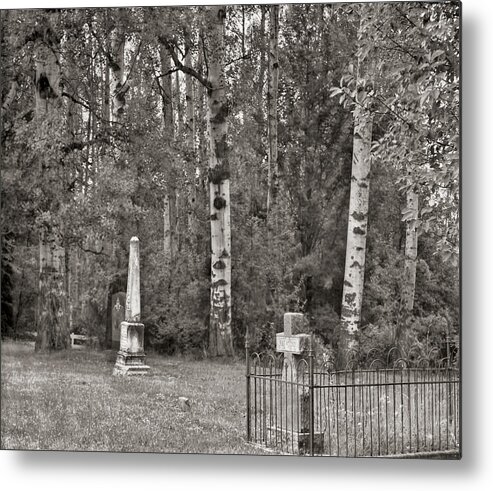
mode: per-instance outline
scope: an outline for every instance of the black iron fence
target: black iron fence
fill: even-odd
[[[376,359],[363,368],[350,362],[345,370],[336,370],[332,364],[315,360],[311,349],[305,357],[251,353],[247,350],[247,437],[249,441],[279,453],[359,457],[458,453],[460,441],[460,426],[459,371],[446,359],[439,359],[432,353],[427,357],[410,356],[406,359],[396,356],[396,350],[384,360]]]

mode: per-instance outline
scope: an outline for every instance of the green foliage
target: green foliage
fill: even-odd
[[[13,292],[14,278],[12,251],[12,244],[8,237],[2,237],[1,250],[1,333],[2,338],[7,337],[12,337],[16,334],[15,330],[13,310]]]
[[[147,346],[158,352],[167,354],[182,353],[202,357],[207,347],[208,333],[208,314],[209,286],[208,279],[205,275],[194,280],[190,280],[191,269],[196,267],[191,251],[183,252],[175,261],[173,265],[169,268],[161,250],[157,250],[149,245],[141,251],[142,270],[141,275],[143,296],[142,300],[143,308],[142,321],[146,327],[146,336],[145,341]],[[162,244],[155,243],[152,245],[157,246]]]
[[[129,239],[136,234],[141,242],[142,311],[148,347],[162,353],[190,353],[201,357],[207,348],[210,275],[209,179],[216,184],[227,177],[231,179],[232,272],[232,321],[235,349],[242,351],[247,330],[253,349],[272,349],[286,310],[307,313],[313,331],[324,344],[336,346],[342,293],[353,138],[351,111],[357,91],[357,56],[367,65],[378,59],[371,76],[358,83],[371,96],[374,125],[369,219],[361,343],[364,351],[391,346],[397,325],[404,327],[405,344],[421,343],[424,350],[443,339],[443,321],[452,336],[459,330],[457,253],[458,239],[458,24],[457,9],[453,4],[380,4],[290,5],[280,7],[278,124],[279,186],[274,206],[267,213],[268,147],[266,96],[269,17],[264,6],[228,7],[225,33],[229,167],[208,171],[205,89],[194,79],[194,145],[190,145],[191,124],[186,119],[185,73],[161,73],[158,35],[168,33],[183,64],[186,52],[191,53],[191,67],[206,78],[207,68],[201,41],[202,7],[165,9],[63,10],[56,15],[43,11],[11,11],[6,21],[1,54],[7,78],[18,79],[19,91],[4,118],[2,184],[2,218],[10,249],[2,252],[2,310],[19,332],[32,330],[36,305],[38,237],[43,228],[58,228],[69,258],[69,296],[72,307],[72,329],[104,339],[108,293],[125,290]],[[59,40],[64,95],[47,117],[34,118],[34,88],[31,76],[35,32],[48,23]],[[411,186],[420,195],[419,245],[414,317],[405,320],[401,311],[404,231],[409,215],[404,206],[404,194]],[[110,64],[107,41],[118,20],[127,37],[125,108],[120,125],[107,121],[105,70]],[[175,197],[176,205],[171,221],[174,249],[171,261],[164,251],[163,196]],[[173,111],[173,128],[164,123],[163,104]],[[171,102],[162,87],[172,78]],[[2,79],[2,101],[10,88]]]
[[[146,340],[147,345],[157,352],[163,354],[169,355],[178,353],[195,355],[197,357],[202,357],[206,351],[208,330],[208,326],[195,317],[184,315],[180,312],[167,311],[168,315],[155,323],[148,319],[145,319],[147,328],[146,335],[150,336]]]
[[[435,4],[410,6],[403,15],[400,6],[388,5],[381,6],[383,16],[392,16],[393,22],[381,23],[375,19],[366,26],[367,31],[374,30],[375,26],[384,39],[375,43],[374,50],[379,53],[381,77],[385,76],[385,84],[379,90],[376,98],[389,117],[385,133],[374,146],[375,156],[390,165],[402,166],[403,171],[397,181],[402,192],[411,187],[420,194],[422,209],[418,226],[420,231],[433,234],[436,242],[436,250],[443,254],[443,258],[454,266],[458,266],[458,215],[457,211],[459,192],[459,49],[458,36],[459,6],[453,2],[439,5]]]

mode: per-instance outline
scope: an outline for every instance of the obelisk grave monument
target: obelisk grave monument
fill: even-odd
[[[130,244],[127,288],[125,306],[125,320],[121,323],[120,336],[120,347],[113,372],[113,375],[141,375],[145,374],[149,371],[149,367],[144,363],[145,355],[143,347],[144,339],[144,324],[140,323],[141,314],[140,303],[140,274],[139,251],[139,239],[136,237],[131,237]]]

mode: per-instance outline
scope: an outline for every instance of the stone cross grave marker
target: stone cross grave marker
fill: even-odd
[[[144,326],[140,321],[141,314],[140,303],[140,277],[139,242],[138,237],[132,237],[130,244],[127,289],[125,304],[125,321],[121,322],[120,327],[120,347],[113,372],[114,375],[139,375],[146,374],[149,370],[149,366],[145,365],[144,341]]]
[[[305,333],[307,326],[305,316],[300,313],[284,313],[284,332],[276,334],[276,351],[284,354],[282,377],[283,392],[280,396],[283,400],[278,406],[279,413],[278,418],[280,425],[274,429],[277,433],[276,437],[283,441],[297,453],[307,453],[309,446],[310,436],[309,432],[310,420],[309,394],[308,389],[309,379],[308,364],[303,362],[310,348],[310,335]],[[323,453],[323,433],[314,433],[314,452]]]

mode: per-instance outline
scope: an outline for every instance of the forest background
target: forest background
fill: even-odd
[[[276,458],[265,459],[223,456],[202,456],[113,454],[31,453],[1,452],[0,463],[4,482],[15,482],[18,489],[65,489],[68,483],[75,489],[87,489],[87,485],[124,483],[131,484],[154,484],[157,479],[184,487],[199,484],[203,488],[230,489],[232,481],[240,489],[277,484],[303,485],[309,473],[312,485],[359,485],[369,490],[380,490],[384,485],[393,486],[397,484],[404,490],[431,485],[437,489],[461,489],[466,485],[485,485],[489,475],[489,451],[491,444],[491,426],[487,423],[492,402],[491,391],[484,390],[489,380],[489,352],[493,340],[489,322],[490,315],[489,308],[491,264],[488,260],[491,235],[489,227],[484,226],[491,212],[489,151],[490,115],[492,110],[491,99],[486,96],[492,75],[491,64],[487,62],[493,42],[489,21],[493,12],[493,4],[479,0],[463,0],[463,79],[462,102],[463,125],[462,224],[462,309],[463,321],[467,326],[467,336],[463,343],[463,352],[467,362],[463,367],[463,397],[468,403],[464,405],[464,439],[465,451],[462,461],[448,465],[445,473],[441,462],[381,460],[377,463],[373,460],[317,460]],[[34,2],[19,0],[14,4],[16,8],[35,7]],[[403,472],[416,471],[412,479],[402,480]],[[104,3],[108,6],[132,5],[121,1]],[[80,0],[77,5],[92,6],[97,3]],[[80,474],[81,464],[92,471]],[[7,2],[0,8],[13,7],[12,2]],[[188,472],[192,465],[196,473]],[[68,2],[59,2],[68,7]]]
[[[334,351],[348,345],[345,332],[354,333],[363,351],[386,350],[397,342],[404,347],[419,346],[423,353],[457,336],[459,329],[459,132],[459,10],[456,4],[382,3],[227,7],[219,29],[204,8],[34,11],[2,11],[2,151],[2,336],[17,337],[39,325],[42,311],[51,334],[37,337],[40,350],[67,347],[69,331],[98,337],[102,346],[108,345],[108,316],[111,294],[125,289],[127,248],[132,234],[141,238],[143,312],[147,346],[163,353],[223,354],[210,340],[228,335],[226,354],[242,350],[247,329],[255,349],[271,348],[284,311],[306,312],[313,332]],[[218,181],[230,180],[231,245],[230,312],[220,326],[211,321],[211,271],[218,262],[211,263],[211,229],[210,186],[217,183],[211,170],[211,131],[207,119],[212,68],[216,60],[224,85],[224,114],[228,123],[224,144],[229,169]],[[360,303],[352,321],[347,319],[347,251],[362,249]],[[367,210],[351,208],[350,192],[359,140],[363,140],[361,159],[368,163]],[[57,269],[57,279],[48,289],[38,281],[43,248],[56,250],[51,266]],[[364,247],[354,243],[348,232],[348,217],[363,222]],[[356,128],[362,109],[372,138],[360,138]],[[39,64],[43,62],[49,86],[42,78]],[[55,308],[50,298],[64,299]]]

